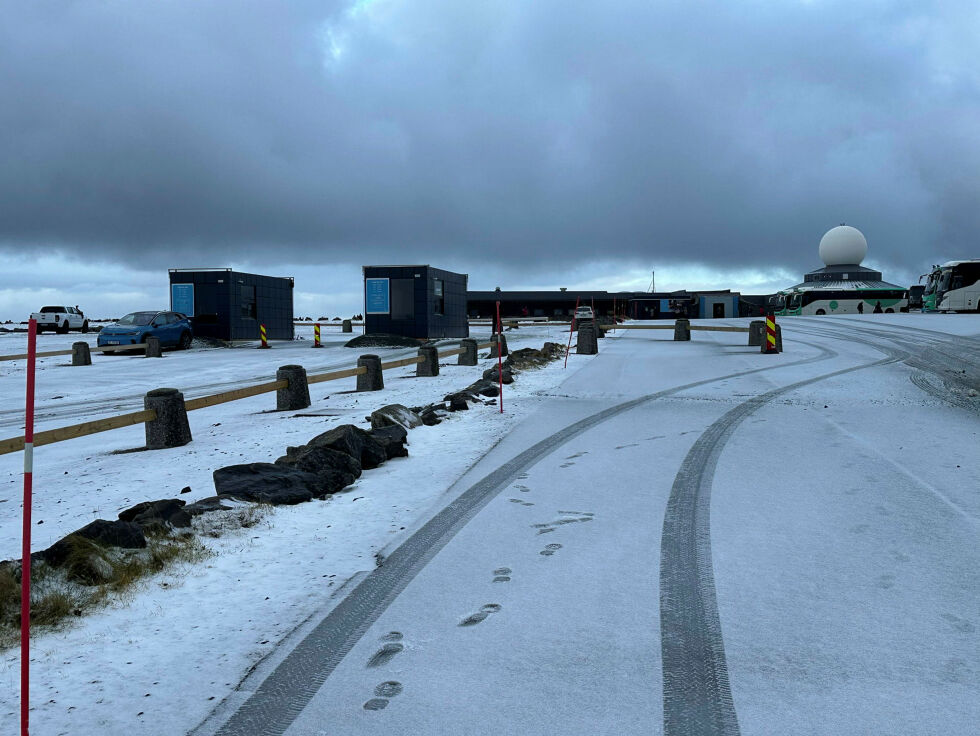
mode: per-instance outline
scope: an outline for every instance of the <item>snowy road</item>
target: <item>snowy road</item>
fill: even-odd
[[[254,671],[199,730],[198,734],[621,734],[935,734],[970,733],[980,717],[978,622],[980,501],[976,451],[980,401],[969,393],[980,373],[980,321],[972,317],[911,321],[911,315],[893,319],[786,319],[783,324],[787,353],[764,357],[728,336],[698,333],[692,343],[676,344],[650,333],[618,335],[601,343],[602,354],[561,384],[547,403],[515,428],[455,484],[445,504],[389,548],[383,565],[353,580],[332,610],[310,622]]]

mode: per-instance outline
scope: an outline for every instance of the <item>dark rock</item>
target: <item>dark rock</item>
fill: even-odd
[[[291,468],[314,475],[317,480],[316,484],[310,487],[316,497],[321,498],[329,494],[335,493],[352,484],[361,474],[362,469],[359,461],[346,453],[323,446],[316,446],[311,443],[300,447],[288,447],[286,455],[276,459],[276,465]]]
[[[439,415],[435,410],[430,410],[423,412],[420,416],[424,426],[434,426],[440,424],[442,420]]]
[[[483,379],[496,383],[498,382],[498,375],[502,375],[502,383],[506,385],[513,383],[513,378],[511,370],[504,368],[502,372],[498,374],[498,367],[494,367],[483,372]]]
[[[387,459],[384,448],[365,430],[349,424],[336,427],[313,438],[307,444],[311,446],[323,447],[345,453],[359,462],[361,468],[366,470],[378,467]]]
[[[360,335],[347,342],[344,346],[353,348],[364,347],[417,347],[425,341],[400,335],[377,333],[367,335]]]
[[[389,426],[372,429],[370,433],[374,439],[378,441],[384,448],[388,459],[399,457],[408,457],[408,451],[405,446],[407,441],[407,430],[399,425],[393,425]]]
[[[189,486],[185,486],[187,487],[182,488],[180,492],[182,494],[190,493],[191,491],[191,487]]]
[[[481,379],[467,388],[467,390],[474,394],[491,398],[499,396],[499,388],[497,384],[490,381]]]
[[[397,404],[393,404],[381,408],[373,412],[370,416],[370,421],[373,429],[395,425],[400,426],[406,429],[410,429],[422,426],[422,422],[419,416],[403,405]]]
[[[449,412],[464,411],[469,409],[466,398],[463,394],[455,394],[450,401]]]
[[[72,550],[73,537],[92,541],[103,546],[110,546],[131,549],[145,548],[147,544],[143,531],[137,524],[120,520],[114,521],[98,519],[59,540],[40,554],[41,558],[52,566],[60,566],[68,559]]]
[[[234,507],[227,501],[232,500],[230,496],[211,496],[199,500],[184,507],[184,511],[193,517],[207,512],[232,509]]]
[[[143,528],[154,527],[165,529],[168,525],[177,528],[183,528],[191,526],[191,517],[183,508],[187,502],[177,499],[164,499],[151,502],[144,502],[124,511],[119,514],[119,520],[136,523]]]
[[[218,495],[224,495],[240,500],[267,503],[275,505],[290,505],[310,501],[314,496],[314,490],[320,487],[320,480],[318,476],[294,467],[271,463],[251,463],[223,467],[214,471],[213,476],[215,487]]]

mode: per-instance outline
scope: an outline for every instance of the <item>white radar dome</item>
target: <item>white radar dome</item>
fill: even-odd
[[[861,264],[867,253],[867,242],[863,234],[856,228],[842,224],[829,230],[822,238],[819,245],[819,256],[826,266]]]

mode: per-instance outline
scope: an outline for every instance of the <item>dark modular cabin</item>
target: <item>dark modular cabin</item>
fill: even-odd
[[[469,337],[469,328],[466,311],[468,275],[451,272],[424,265],[392,265],[388,266],[364,266],[365,334],[386,333],[424,339]]]
[[[292,340],[294,336],[293,315],[293,297],[294,279],[290,277],[275,277],[239,272],[229,269],[206,268],[202,269],[169,269],[171,310],[191,316],[195,336],[229,340],[255,340],[260,338],[259,324],[265,324],[268,340]]]

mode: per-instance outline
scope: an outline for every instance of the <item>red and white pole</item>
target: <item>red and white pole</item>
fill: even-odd
[[[500,301],[496,301],[497,330],[497,342],[498,364],[498,385],[500,401],[500,413],[503,413],[502,366],[502,339],[501,328]]]
[[[564,365],[565,368],[567,368],[568,355],[570,351],[570,347],[572,335],[575,330],[576,319],[575,315],[578,309],[579,303],[579,297],[577,297],[576,302],[575,312],[573,312],[573,317],[570,328],[568,343]]]
[[[321,342],[321,327],[319,323],[314,323],[314,348],[318,348],[322,347]]]
[[[21,620],[21,736],[28,736],[29,730],[30,640],[31,561],[31,526],[34,418],[36,342],[37,320],[30,319],[28,331],[28,349],[25,412],[24,458],[23,542],[22,549]]]

